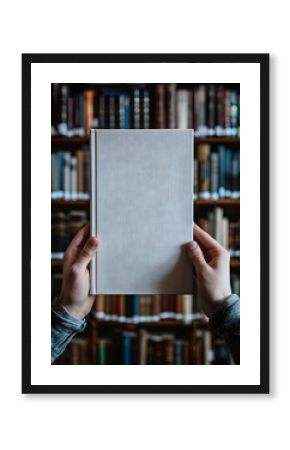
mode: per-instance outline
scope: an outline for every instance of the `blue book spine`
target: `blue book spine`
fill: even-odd
[[[178,340],[176,340],[175,343],[175,357],[176,365],[182,365],[182,342]]]
[[[219,159],[219,198],[225,198],[225,148],[223,145],[219,145],[218,147]]]
[[[124,334],[123,337],[123,364],[126,365],[130,365],[131,363],[131,336],[127,334]]]
[[[238,153],[233,153],[232,158],[232,198],[239,198],[240,196],[240,154]]]
[[[138,322],[139,318],[139,311],[140,299],[138,295],[133,295],[132,300],[132,314],[134,322]]]
[[[231,198],[232,196],[232,152],[230,149],[226,149],[225,156],[225,197],[227,198]]]
[[[131,128],[130,127],[130,96],[128,95],[126,95],[125,98],[124,111],[125,109],[125,124],[124,128],[127,129]]]

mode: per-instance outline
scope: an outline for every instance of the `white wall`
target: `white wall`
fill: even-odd
[[[1,274],[6,273],[1,279],[1,409],[3,410],[1,440],[6,440],[5,449],[21,447],[32,449],[69,448],[73,450],[91,446],[98,448],[112,447],[142,449],[164,447],[169,449],[187,447],[235,449],[253,448],[258,445],[264,449],[272,448],[279,438],[288,441],[289,354],[288,333],[289,312],[288,263],[289,240],[287,226],[289,214],[287,185],[289,161],[289,83],[290,77],[288,49],[286,38],[289,21],[285,2],[255,2],[247,0],[236,4],[231,1],[201,2],[199,6],[191,1],[165,2],[107,1],[101,6],[92,1],[72,2],[51,1],[46,3],[27,0],[23,2],[7,2],[2,6],[0,34],[1,42],[1,98],[0,113],[1,133],[1,180],[2,186],[1,223],[2,250],[1,255]],[[271,318],[272,325],[271,358],[271,396],[265,396],[129,396],[21,396],[20,341],[21,328],[20,241],[21,208],[20,201],[21,94],[21,52],[261,52],[271,52],[271,149],[272,205],[271,221],[272,243],[271,247],[272,275],[271,291],[272,295]]]

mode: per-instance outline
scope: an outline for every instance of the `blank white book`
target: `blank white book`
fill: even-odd
[[[96,256],[91,263],[91,294],[191,294],[193,290],[193,269],[184,245],[193,238],[193,130],[156,129],[152,130],[99,130],[91,130],[90,145],[91,149],[91,234],[98,237],[100,244]]]

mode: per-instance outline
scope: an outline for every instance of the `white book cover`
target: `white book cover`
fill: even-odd
[[[193,269],[184,244],[193,239],[193,130],[158,129],[154,130],[101,130],[91,130],[90,144],[91,152],[91,235],[99,237],[100,243],[96,256],[91,263],[91,294],[191,294],[193,290]]]

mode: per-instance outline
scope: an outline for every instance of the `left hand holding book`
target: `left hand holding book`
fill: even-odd
[[[64,255],[63,266],[63,279],[61,292],[59,298],[59,303],[72,315],[79,319],[83,319],[90,311],[94,302],[94,296],[89,295],[90,282],[89,265],[94,255],[96,254],[99,243],[96,237],[89,237],[89,225],[87,225],[81,229],[73,239],[67,249]]]

